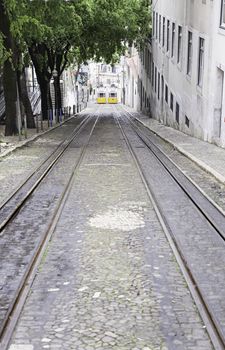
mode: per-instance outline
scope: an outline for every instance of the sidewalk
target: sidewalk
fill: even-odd
[[[190,136],[183,133],[170,127],[166,126],[162,124],[158,121],[147,116],[142,114],[136,113],[138,114],[137,118],[147,127],[150,129],[160,137],[171,144],[180,152],[196,163],[202,168],[213,175],[221,182],[225,183],[225,149],[209,143]],[[129,108],[129,111],[135,112],[133,110]]]
[[[32,129],[27,129],[27,139],[25,136],[23,131],[23,133],[20,137],[20,139],[18,135],[12,136],[6,136],[4,135],[5,129],[5,125],[0,125],[0,158],[1,158],[7,155],[16,149],[23,146],[24,145],[29,142],[34,140],[41,135],[46,132],[52,129],[48,127],[48,125],[47,121],[43,121],[43,130],[39,129],[38,133],[36,128]]]
[[[5,126],[6,125],[0,125],[0,159],[8,155],[18,148],[22,147],[28,143],[32,141],[34,141],[41,136],[52,131],[53,130],[59,127],[69,120],[75,116],[76,115],[72,115],[69,117],[64,119],[61,124],[59,123],[55,123],[52,127],[48,125],[48,121],[43,121],[42,128],[41,127],[41,123],[39,126],[37,131],[37,128],[31,129],[27,129],[27,137],[25,137],[24,131],[23,129],[23,133],[19,138],[19,135],[11,136],[4,136]],[[82,114],[83,110],[79,113]]]

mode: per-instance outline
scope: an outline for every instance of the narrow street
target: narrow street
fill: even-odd
[[[110,0],[0,0],[0,350],[225,350],[225,87],[225,0],[210,1],[164,0]]]
[[[6,348],[13,350],[66,349],[85,350],[190,350],[209,350],[214,348],[210,340],[212,336],[195,303],[174,250],[174,242],[191,272],[200,292],[205,298],[209,312],[217,318],[218,328],[221,332],[224,324],[223,276],[219,281],[214,272],[224,276],[224,242],[220,236],[213,233],[213,228],[204,220],[202,215],[168,176],[135,132],[122,107],[93,105],[87,112],[65,123],[65,131],[69,122],[71,134],[81,120],[89,116],[86,122],[57,163],[49,172],[22,208],[3,230],[0,237],[1,259],[1,280],[0,291],[5,301],[0,306],[0,316],[3,323],[7,316],[6,303],[10,307],[37,247],[42,239],[46,240],[43,250],[38,251],[39,266],[34,267],[34,280],[29,281],[27,294],[22,290],[16,308],[20,308],[13,328],[6,321],[6,339],[9,333],[11,339]],[[29,158],[36,152],[35,145],[29,144]],[[44,238],[44,232],[52,231],[48,238]],[[167,235],[170,229],[173,235],[172,241]],[[57,137],[59,143],[65,136],[61,132],[61,139]],[[162,214],[165,224],[160,220]],[[20,254],[16,253],[20,245]],[[157,213],[156,203],[160,209]]]

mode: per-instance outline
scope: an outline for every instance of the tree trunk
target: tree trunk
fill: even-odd
[[[62,97],[61,92],[60,81],[60,77],[56,77],[54,82],[55,84],[54,83],[55,91],[55,96],[57,101],[56,102],[56,108],[60,111],[62,108]]]
[[[50,108],[52,111],[52,103],[50,91],[50,85],[51,73],[48,72],[48,62],[45,62],[44,57],[45,59],[46,53],[46,46],[43,44],[38,44],[34,43],[28,48],[34,66],[37,78],[38,83],[40,88],[41,96],[41,104],[42,116],[43,120],[47,120],[48,119],[48,115]]]
[[[26,84],[25,67],[24,69],[23,67],[22,72],[18,72],[19,80],[18,78],[19,84],[19,89],[20,95],[24,108],[25,113],[27,118],[27,127],[30,128],[35,128],[35,123],[32,109],[30,100],[28,96],[27,88]]]
[[[11,136],[17,134],[18,134],[17,121],[17,105],[16,107],[17,99],[16,77],[16,72],[13,70],[11,62],[7,60],[4,65],[3,72],[3,83],[5,102],[6,125],[5,128],[5,136]]]
[[[6,122],[5,135],[10,136],[18,133],[17,122],[17,110],[16,106],[17,96],[17,78],[15,70],[12,62],[12,58],[7,60],[4,64],[3,71],[3,84],[5,100],[6,110]],[[14,45],[12,37],[10,30],[10,24],[8,16],[5,10],[4,1],[0,0],[0,30],[4,35],[4,45],[7,51],[14,52]]]
[[[51,108],[52,110],[52,104],[50,92],[50,82],[44,79],[39,80],[39,82],[41,94],[41,102],[42,116],[43,120],[47,120],[48,118],[48,112]]]

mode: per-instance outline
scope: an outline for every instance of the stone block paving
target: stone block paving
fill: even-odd
[[[214,144],[199,139],[191,136],[173,128],[165,125],[161,123],[157,120],[143,114],[135,112],[132,108],[126,107],[126,109],[135,114],[138,119],[140,120],[149,128],[160,137],[168,142],[172,145],[183,154],[196,163],[205,170],[212,174],[220,181],[225,184],[225,149]]]
[[[45,234],[48,229],[65,188],[67,185],[72,172],[79,159],[83,146],[84,145],[96,118],[92,118],[84,130],[69,146],[63,156],[51,170],[30,198],[8,226],[1,232],[0,239],[0,322],[1,325],[6,316],[8,310],[15,297],[16,292],[31,260],[37,248],[42,241]]]
[[[24,146],[14,150],[13,152],[4,157],[0,157],[0,204],[3,203],[30,174],[37,167],[52,153],[63,140],[66,136],[68,137],[73,131],[76,126],[80,120],[80,116],[79,116],[66,122],[60,127],[58,127],[40,136],[33,141],[27,142]],[[18,144],[13,146],[19,146],[19,141]],[[80,114],[82,118],[82,115],[86,112]],[[86,113],[88,113],[87,109]]]
[[[57,226],[55,233],[42,262],[12,339],[10,350],[70,349],[83,350],[207,350],[213,349],[204,326],[182,275],[160,225],[137,170],[120,132],[108,108],[104,108],[104,116],[97,125],[86,154],[75,179],[73,187]]]

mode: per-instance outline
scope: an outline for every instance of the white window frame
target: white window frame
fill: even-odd
[[[183,31],[183,27],[179,25],[178,26],[178,31],[177,46],[177,63],[180,64],[181,64],[182,56],[182,45]]]
[[[188,29],[188,33],[187,48],[187,75],[190,76],[191,76],[192,70],[193,51],[193,32],[189,30]]]
[[[205,45],[205,39],[201,37],[199,37],[199,46],[198,63],[198,78],[197,85],[200,87],[202,87],[203,83],[204,69],[204,63]]]
[[[175,44],[176,30],[176,26],[175,22],[172,22],[172,31],[171,46],[171,57],[174,58],[175,56]]]
[[[169,52],[170,50],[170,26],[171,24],[169,19],[167,19],[166,32],[167,32],[166,39],[166,51]]]
[[[166,19],[164,16],[162,22],[163,22],[162,25],[162,47],[165,47],[165,40],[166,26]]]
[[[221,10],[220,23],[220,27],[224,29],[225,29],[225,0],[221,0]]]

